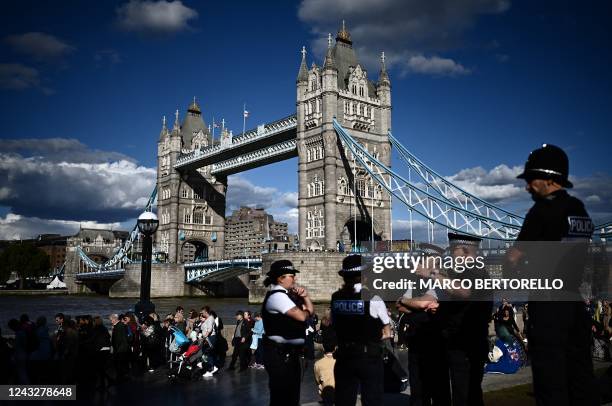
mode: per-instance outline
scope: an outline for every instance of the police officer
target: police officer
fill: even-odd
[[[361,286],[361,274],[367,267],[361,255],[354,254],[346,257],[338,274],[344,278],[344,287],[332,294],[332,323],[337,335],[338,343],[334,370],[335,384],[335,403],[340,406],[355,405],[359,389],[361,389],[361,401],[364,406],[382,404],[384,389],[383,344],[382,340],[391,336],[390,327],[390,321],[385,304],[378,296],[372,296]]]
[[[436,317],[444,344],[450,378],[453,406],[484,406],[482,387],[484,368],[489,349],[488,340],[488,327],[493,305],[490,292],[476,289],[464,290],[448,290],[440,293],[439,297],[440,303],[436,313]],[[467,265],[467,259],[477,257],[481,239],[477,237],[448,232],[449,251],[457,266],[460,262]],[[456,267],[456,272],[450,271],[448,278],[489,279],[486,269],[475,266],[461,271]],[[445,276],[435,276],[441,279]]]
[[[446,354],[443,350],[445,344],[442,338],[438,323],[435,322],[435,313],[439,305],[436,294],[433,290],[427,291],[420,289],[413,290],[409,289],[397,302],[396,307],[404,316],[407,320],[406,340],[408,344],[408,366],[410,389],[410,406],[422,406],[426,405],[439,406],[450,405],[451,399],[449,381],[443,377],[448,376],[448,367],[446,359]],[[445,250],[431,245],[420,250],[426,257],[440,257]]]
[[[280,260],[272,263],[263,285],[271,287],[266,295],[262,307],[262,316],[265,333],[262,340],[264,365],[269,377],[270,401],[270,406],[283,405],[299,405],[300,395],[301,367],[301,357],[305,340],[306,321],[314,312],[313,305],[305,289],[295,285],[295,276],[298,271],[289,260]]]
[[[531,300],[529,304],[528,340],[532,364],[534,390],[537,406],[592,405],[599,404],[590,351],[590,320],[581,300],[549,302]],[[509,250],[507,259],[512,266],[525,260],[532,262],[542,260],[542,252],[530,253],[523,241],[557,241],[583,239],[586,243],[590,237],[593,229],[591,220],[581,201],[569,195],[565,189],[574,186],[568,179],[569,167],[568,157],[561,148],[549,144],[545,144],[529,154],[523,173],[517,177],[526,181],[526,189],[531,195],[535,203],[527,214],[517,240],[516,248]],[[581,277],[584,262],[575,271],[573,277]]]

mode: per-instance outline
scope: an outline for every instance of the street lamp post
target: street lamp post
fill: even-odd
[[[155,307],[150,298],[151,274],[152,246],[152,236],[157,229],[159,222],[157,217],[154,213],[146,211],[141,214],[138,219],[137,224],[139,230],[143,235],[141,271],[141,275],[140,296],[139,301],[135,306],[135,312],[141,322],[143,321],[146,316],[155,311]]]

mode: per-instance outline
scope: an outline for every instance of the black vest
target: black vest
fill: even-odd
[[[370,314],[370,301],[363,298],[361,293],[349,292],[342,289],[332,294],[332,299],[331,306],[333,325],[336,332],[339,344],[354,343],[362,344],[375,343],[381,343],[383,323],[379,318],[373,318]]]
[[[268,336],[280,336],[287,340],[294,339],[305,338],[306,323],[293,319],[285,314],[277,313],[272,313],[266,310],[266,306],[268,299],[274,294],[282,294],[287,295],[299,308],[299,305],[294,298],[283,290],[270,290],[266,295],[262,307],[262,317],[265,333]]]

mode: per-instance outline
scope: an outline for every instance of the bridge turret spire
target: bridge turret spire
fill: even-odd
[[[176,109],[175,114],[175,119],[172,130],[173,134],[177,134],[180,132],[179,115],[179,111],[180,110]]]
[[[199,105],[196,101],[196,97],[194,95],[192,103],[190,104],[188,108],[188,112],[194,114],[201,114],[201,110]]]
[[[168,135],[168,131],[166,123],[166,116],[164,115],[162,119],[162,128],[160,134],[160,139],[161,139]]]
[[[342,26],[340,30],[339,30],[337,34],[336,41],[338,41],[346,44],[350,46],[352,46],[352,42],[350,34],[346,28],[345,21],[346,20],[342,20]]]
[[[385,55],[384,51],[383,51],[380,58],[381,60],[381,69],[379,75],[378,85],[380,86],[382,84],[390,85],[390,80],[386,70]]]
[[[302,58],[297,79],[298,82],[307,82],[308,78],[308,71],[306,63],[306,50],[305,46],[303,46],[301,51],[302,55]]]
[[[336,69],[333,58],[332,37],[330,32],[328,35],[328,46],[326,55],[324,63],[324,69]]]

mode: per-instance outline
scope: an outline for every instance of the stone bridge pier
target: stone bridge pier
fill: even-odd
[[[330,302],[332,293],[342,285],[343,281],[337,272],[341,269],[342,261],[347,255],[346,253],[330,252],[287,252],[283,253],[276,253],[264,254],[261,274],[259,278],[250,282],[249,287],[249,303],[262,303],[268,288],[263,286],[263,282],[272,262],[282,259],[289,259],[294,265],[294,267],[300,271],[297,275],[296,282],[299,285],[305,287],[313,301],[322,303]]]

